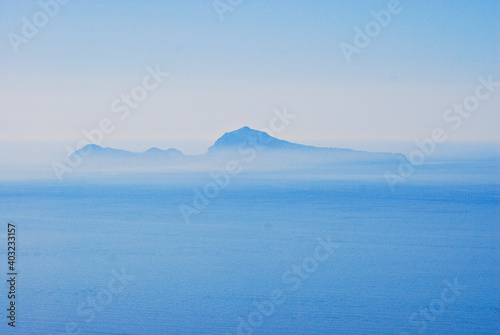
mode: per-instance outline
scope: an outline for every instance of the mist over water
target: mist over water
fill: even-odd
[[[28,334],[61,334],[68,328],[91,334],[414,334],[422,332],[445,334],[498,334],[499,291],[498,286],[499,161],[495,144],[482,143],[464,147],[452,144],[406,175],[392,160],[339,167],[334,164],[317,167],[325,159],[314,155],[277,151],[263,151],[247,166],[242,159],[239,174],[219,166],[234,158],[234,152],[225,149],[210,156],[194,156],[196,169],[158,172],[144,170],[140,165],[128,170],[84,171],[85,166],[60,182],[50,170],[42,145],[33,147],[33,155],[15,166],[3,165],[0,186],[0,221],[16,223],[19,238],[18,267],[20,272],[17,327]],[[300,162],[300,156],[309,158],[304,169],[283,169],[283,162]],[[391,186],[384,174],[389,170],[401,179]],[[127,166],[134,154],[127,153],[117,161]],[[2,157],[16,154],[15,146],[9,149],[3,145]],[[320,249],[325,240],[335,244],[335,249]],[[455,294],[444,295],[455,284]],[[367,157],[394,157],[369,153]],[[373,143],[365,145],[378,153]],[[116,289],[119,278],[124,284]]]
[[[77,141],[0,141],[0,180],[56,179],[57,177],[51,165],[54,162],[64,163],[69,155],[74,152]],[[488,175],[499,166],[500,158],[500,146],[498,142],[483,142],[479,141],[467,142],[450,142],[436,145],[434,152],[426,158],[424,165],[449,164],[460,164],[466,166],[490,166]],[[370,152],[402,153],[407,157],[412,152],[420,149],[414,142],[406,141],[309,141],[305,140],[300,143],[321,147],[338,147]],[[172,148],[178,149],[186,155],[203,155],[213,142],[209,141],[137,141],[133,142],[127,141],[105,141],[103,146],[136,152],[143,152],[153,147],[157,147],[164,150]],[[416,174],[420,173],[424,168],[418,168]],[[453,166],[447,171],[453,173]],[[75,168],[76,175],[80,169]],[[128,173],[134,173],[129,169]],[[332,171],[336,169],[332,166]]]

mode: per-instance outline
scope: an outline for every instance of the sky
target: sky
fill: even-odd
[[[455,130],[442,120],[445,112],[474,93],[482,77],[500,81],[499,61],[500,49],[500,2],[455,0],[431,1],[400,1],[399,13],[391,14],[390,21],[371,37],[368,45],[346,59],[340,45],[346,43],[353,46],[357,27],[363,32],[374,18],[373,13],[386,10],[392,1],[324,1],[238,0],[118,1],[72,0],[65,4],[57,4],[58,11],[44,23],[41,4],[55,4],[54,0],[36,1],[0,1],[0,141],[79,141],[86,138],[81,132],[95,130],[103,119],[111,120],[113,130],[104,135],[104,144],[115,141],[161,143],[180,141],[214,141],[225,132],[248,126],[257,129],[268,128],[276,110],[285,110],[294,116],[277,137],[297,142],[374,141],[411,140],[428,138],[435,127],[445,127],[450,139],[470,141],[498,140],[500,95],[496,90]],[[167,73],[126,116],[113,110],[113,101],[123,108],[122,94],[130,95],[135,87],[142,85],[149,69]],[[22,26],[42,22],[34,36],[24,38]],[[16,46],[12,34],[25,39]]]

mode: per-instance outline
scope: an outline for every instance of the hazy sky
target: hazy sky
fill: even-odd
[[[38,1],[0,1],[0,140],[82,140],[82,129],[92,130],[104,118],[110,118],[116,128],[106,136],[106,140],[214,140],[223,133],[246,125],[258,129],[267,127],[275,109],[285,108],[296,116],[279,137],[291,140],[409,140],[428,137],[433,128],[444,126],[443,113],[473,93],[480,76],[492,75],[499,82],[500,28],[500,2],[452,0],[432,1],[401,1],[402,12],[392,16],[391,22],[347,63],[339,46],[342,42],[353,44],[356,26],[362,29],[373,19],[371,12],[386,9],[389,1],[316,1],[245,0],[223,14],[224,20],[220,20],[211,0],[181,1],[111,1],[73,0],[59,8],[59,12],[14,51],[10,32],[22,37],[23,16],[30,22],[44,19]],[[495,92],[457,129],[449,132],[454,140],[485,140],[498,139],[500,92]],[[121,120],[111,107],[112,102],[142,83],[148,66],[168,71],[170,75],[141,102],[128,118]]]

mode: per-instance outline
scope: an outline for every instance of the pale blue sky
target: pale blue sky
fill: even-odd
[[[185,1],[74,1],[62,6],[55,17],[15,53],[7,36],[11,32],[21,35],[22,17],[32,18],[41,9],[37,1],[0,1],[0,140],[82,140],[82,130],[95,128],[103,117],[110,117],[117,128],[106,136],[106,141],[122,140],[133,141],[214,140],[223,133],[246,125],[258,129],[267,127],[274,108],[285,108],[297,116],[279,137],[291,140],[410,140],[427,137],[433,129],[443,125],[442,116],[445,111],[474,92],[479,77],[491,74],[500,81],[500,1],[401,1],[403,8],[360,55],[354,55],[351,63],[346,62],[339,47],[340,42],[353,43],[355,27],[363,28],[372,18],[370,12],[386,9],[388,1],[282,1],[244,0],[220,22],[211,0]],[[496,91],[458,130],[449,133],[452,140],[498,140],[500,94]],[[111,112],[110,103],[142,82],[146,66],[158,66],[171,74],[126,120],[120,120]]]

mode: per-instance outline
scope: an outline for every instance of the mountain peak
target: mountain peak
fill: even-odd
[[[274,141],[280,141],[270,136],[267,133],[249,128],[247,125],[243,127],[238,129],[231,132],[227,132],[216,141],[213,146],[209,148],[209,152],[216,150],[225,149],[235,149],[240,146],[245,145],[254,145],[265,144]]]
[[[146,153],[158,153],[164,151],[156,147],[151,147],[151,148],[143,152]]]
[[[257,147],[264,149],[279,149],[283,150],[292,149],[302,149],[308,147],[298,144],[296,144],[281,140],[271,136],[265,132],[253,129],[247,126],[245,126],[234,131],[226,133],[215,142],[213,146],[208,149],[208,152],[212,152],[224,150],[234,150],[240,147],[246,147],[250,146]]]
[[[90,143],[92,144],[88,144],[81,148],[75,151],[75,153],[80,153],[78,154],[84,153],[83,156],[84,154],[93,152],[91,153],[101,152],[107,149],[96,144]]]
[[[251,128],[247,126],[245,126],[230,132],[226,132],[223,136],[229,135],[232,136],[260,136],[258,135],[263,136],[263,134],[267,135],[267,133],[257,130]]]
[[[92,144],[89,144],[82,148],[82,149],[91,150],[101,150],[105,149],[105,148],[96,144],[90,143]]]
[[[141,154],[150,155],[168,157],[176,157],[183,156],[182,152],[176,149],[172,148],[164,150],[160,149],[156,147],[153,147],[145,151]]]
[[[252,131],[257,132],[259,131],[249,128],[251,127],[245,126],[243,127],[242,127],[234,131],[233,130],[233,134],[235,132],[248,132]]]

